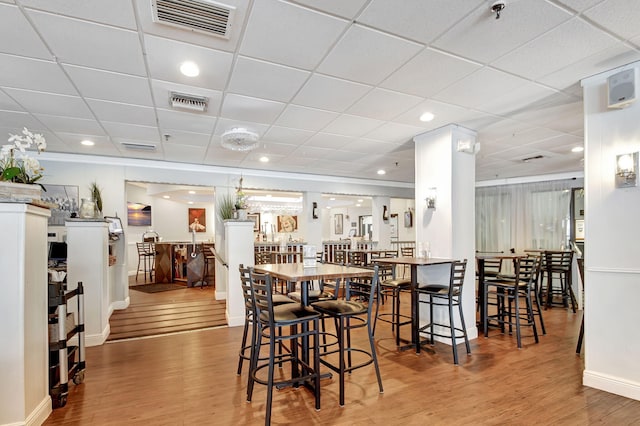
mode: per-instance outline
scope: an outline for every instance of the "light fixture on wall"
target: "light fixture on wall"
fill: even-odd
[[[318,217],[318,207],[317,202],[313,202],[312,205],[312,217],[313,219],[317,219]]]
[[[389,214],[388,209],[386,205],[385,206],[384,204],[383,209],[382,219],[385,221],[389,220]]]
[[[616,156],[616,169],[615,184],[617,188],[633,187],[637,186],[638,158],[638,152],[633,153],[623,154]]]
[[[462,152],[470,154],[476,154],[480,149],[480,144],[470,139],[461,139],[457,141],[457,146],[456,148],[457,152]]]
[[[436,203],[437,191],[435,187],[434,187],[427,189],[427,193],[425,201],[426,201],[426,207],[429,209],[436,209]]]

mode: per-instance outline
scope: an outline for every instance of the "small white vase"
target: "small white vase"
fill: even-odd
[[[243,209],[238,209],[237,211],[239,220],[248,220],[248,218],[247,214],[248,214],[247,210]]]
[[[6,181],[0,181],[0,201],[19,202],[30,202],[34,200],[41,200],[41,196],[42,188],[37,184],[25,184]]]

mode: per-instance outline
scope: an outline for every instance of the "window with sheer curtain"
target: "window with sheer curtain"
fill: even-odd
[[[513,248],[517,253],[527,249],[560,249],[568,247],[571,188],[581,186],[582,182],[574,180],[561,180],[555,181],[481,187],[476,188],[476,250],[482,252],[508,252]]]

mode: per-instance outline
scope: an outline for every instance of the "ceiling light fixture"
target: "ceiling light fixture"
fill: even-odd
[[[89,140],[82,140],[81,143],[82,145],[87,146],[93,146],[96,144],[93,141]]]
[[[426,112],[422,114],[419,119],[423,122],[428,122],[432,121],[435,117],[433,113],[429,112]]]
[[[192,194],[196,194],[196,191],[192,190],[188,191],[188,193],[194,195]]]
[[[260,157],[259,161],[264,163],[269,162],[269,158],[265,156],[261,156],[263,157]]]
[[[386,171],[382,169],[381,169],[377,171],[377,174],[380,175],[385,175],[386,173]]]
[[[180,70],[182,74],[188,77],[195,77],[199,75],[199,68],[197,64],[191,61],[184,61],[180,66]]]
[[[168,195],[164,195],[163,198],[166,199],[170,199],[170,196]]]
[[[258,134],[250,131],[244,128],[234,128],[222,134],[221,139],[221,146],[232,151],[249,151],[255,149],[258,145]]]
[[[571,152],[577,153],[582,152],[584,151],[584,147],[580,146],[576,146],[571,149]]]

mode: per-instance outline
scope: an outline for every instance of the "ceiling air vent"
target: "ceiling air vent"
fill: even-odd
[[[521,161],[526,163],[532,161],[532,160],[536,160],[544,158],[544,156],[542,155],[536,155],[531,157],[523,158]]]
[[[126,149],[142,151],[155,151],[156,149],[156,145],[154,144],[139,143],[129,142],[121,142],[121,145],[125,147]]]
[[[176,108],[199,112],[203,112],[207,110],[208,102],[208,98],[180,93],[174,92],[170,92],[170,97],[169,102],[172,108]]]
[[[231,23],[235,9],[234,7],[206,0],[155,0],[152,2],[154,14],[154,21],[165,24],[186,28],[207,34],[219,36],[228,39],[230,30]]]

